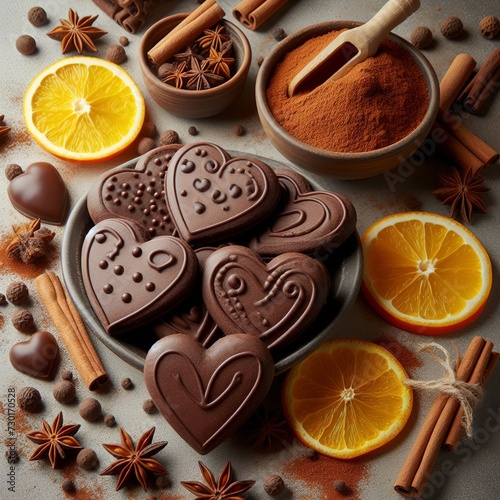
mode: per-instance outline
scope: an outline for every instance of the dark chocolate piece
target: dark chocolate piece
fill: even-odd
[[[210,314],[225,334],[246,333],[258,337],[271,349],[278,349],[303,333],[319,313],[327,299],[330,283],[328,271],[322,263],[304,254],[293,252],[284,253],[265,264],[254,251],[246,247],[234,245],[220,248],[211,254],[205,262],[202,287],[203,299]]]
[[[69,206],[69,198],[66,186],[61,176],[54,166],[49,163],[43,162],[37,162],[28,166],[23,174],[18,175],[9,183],[7,192],[11,202],[15,209],[27,217],[34,219],[40,219],[45,223],[59,225],[63,224],[67,217]]]
[[[151,237],[161,235],[173,235],[175,228],[166,204],[164,186],[166,173],[170,160],[175,152],[179,149],[181,145],[170,145],[154,149],[141,157],[136,165],[135,169],[128,168],[116,169],[111,172],[106,172],[97,179],[90,188],[87,198],[87,205],[90,216],[94,223],[107,219],[116,217],[132,220],[142,225]]]
[[[217,338],[223,335],[215,322],[210,316],[203,302],[201,291],[201,271],[198,275],[197,283],[189,297],[174,311],[164,317],[157,323],[153,327],[154,333],[160,338],[177,333],[184,333],[191,336],[200,342],[204,347],[208,347]],[[216,250],[216,247],[203,247],[195,250],[198,261],[198,268],[202,271],[205,260],[212,252]]]
[[[148,241],[144,230],[136,223],[122,219],[107,219],[94,226],[87,235],[82,246],[82,275],[87,295],[95,313],[108,333],[114,335],[151,322],[181,302],[190,292],[197,274],[197,260],[193,250],[181,239],[171,236],[160,236]]]
[[[153,345],[145,360],[144,374],[147,388],[154,402],[164,417],[176,432],[193,448],[200,454],[206,454],[235,432],[250,416],[257,408],[266,395],[274,377],[274,364],[269,351],[260,340],[250,335],[236,334],[219,339],[210,348],[206,349],[192,337],[181,333],[163,338]]]
[[[301,175],[291,170],[283,169],[275,171],[279,181],[282,193],[279,205],[270,217],[266,219],[265,227],[250,240],[249,246],[261,255],[274,256],[286,252],[293,251],[311,254],[321,249],[321,254],[325,255],[325,246],[329,251],[336,248],[346,240],[353,232],[356,226],[356,212],[352,204],[346,197],[334,192],[324,191],[312,191],[307,182]]]
[[[269,215],[275,207],[279,198],[279,186],[277,177],[269,166],[258,160],[243,158],[229,159],[228,153],[215,144],[201,142],[184,146],[172,157],[167,174],[166,189],[168,207],[181,237],[193,245],[210,244],[230,239],[236,235],[243,233]]]
[[[33,334],[28,340],[14,344],[10,350],[10,362],[17,371],[36,378],[53,380],[59,361],[59,348],[55,337],[50,333],[46,331],[40,331]]]

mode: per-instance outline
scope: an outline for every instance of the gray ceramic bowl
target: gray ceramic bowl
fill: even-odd
[[[361,283],[363,263],[362,252],[358,234],[354,234],[335,251],[334,257],[325,261],[330,273],[331,281],[331,288],[328,301],[319,316],[306,332],[286,347],[275,359],[276,374],[287,370],[294,364],[304,358],[326,340],[334,336],[340,319],[346,314],[357,297]],[[88,213],[86,195],[77,202],[67,222],[62,244],[62,270],[65,284],[92,337],[97,337],[115,354],[137,369],[142,370],[148,349],[158,339],[152,334],[141,334],[141,346],[131,342],[127,335],[113,337],[107,334],[95,315],[89,302],[84,288],[80,264],[82,243],[87,233],[93,224]],[[290,168],[280,163],[269,159],[259,158],[273,168]],[[134,168],[137,159],[116,168]],[[228,151],[231,156],[246,156],[242,152]],[[321,185],[310,182],[314,189],[323,189]]]
[[[357,27],[361,23],[346,21],[333,21],[313,25],[291,35],[277,45],[265,59],[259,71],[256,83],[256,98],[258,114],[265,132],[271,142],[282,155],[302,169],[313,173],[340,179],[361,179],[375,176],[393,168],[408,158],[424,140],[431,129],[437,115],[439,104],[439,82],[432,66],[422,53],[402,38],[392,34],[388,38],[404,46],[409,52],[421,70],[428,86],[429,104],[425,115],[419,126],[405,138],[391,145],[374,151],[359,153],[337,153],[313,147],[297,139],[283,129],[274,117],[266,100],[266,88],[277,64],[286,53],[301,45],[309,39],[336,30]]]
[[[152,25],[145,33],[141,39],[139,50],[139,62],[145,86],[152,98],[162,107],[175,115],[187,118],[203,118],[215,115],[221,112],[234,102],[241,93],[246,83],[251,61],[251,49],[248,40],[242,31],[232,23],[226,20],[221,21],[230,35],[233,43],[237,69],[232,77],[217,87],[205,90],[194,90],[178,89],[171,85],[165,83],[157,77],[148,61],[147,52],[189,14],[179,13],[165,18]]]

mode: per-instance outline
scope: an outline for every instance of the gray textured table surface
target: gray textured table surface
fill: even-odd
[[[267,498],[261,484],[267,474],[282,474],[290,489],[280,498],[301,499],[339,498],[333,493],[327,494],[336,475],[334,467],[330,478],[326,473],[318,482],[316,473],[302,481],[287,473],[284,465],[300,456],[304,449],[296,443],[277,453],[262,456],[233,438],[206,457],[200,457],[173,433],[160,415],[145,415],[141,405],[148,396],[140,372],[127,365],[96,340],[95,345],[112,379],[111,388],[97,395],[106,412],[114,414],[120,424],[135,438],[154,425],[157,429],[155,439],[169,441],[168,446],[157,456],[170,472],[172,488],[148,492],[161,498],[191,498],[178,482],[182,480],[201,480],[197,464],[200,458],[217,474],[230,459],[239,479],[256,479],[249,498]],[[0,10],[0,113],[12,129],[9,139],[0,146],[0,169],[10,163],[27,164],[39,160],[52,162],[60,171],[67,184],[73,205],[99,173],[130,158],[130,153],[111,162],[93,166],[78,166],[55,159],[30,140],[23,128],[22,103],[25,88],[37,72],[60,57],[60,45],[44,35],[72,7],[81,15],[100,14],[97,25],[110,33],[98,42],[99,54],[103,57],[107,47],[126,33],[88,0],[73,2],[62,0],[39,1],[49,13],[50,24],[38,29],[28,23],[26,16],[32,1],[2,2]],[[0,401],[4,411],[1,416],[0,436],[3,444],[8,442],[7,413],[11,407],[9,395],[27,385],[36,386],[41,392],[46,406],[39,415],[16,414],[16,444],[22,460],[10,471],[2,448],[0,498],[52,499],[65,498],[60,486],[64,477],[73,477],[79,489],[78,498],[145,498],[149,495],[137,487],[115,493],[116,478],[97,475],[113,459],[100,445],[119,442],[118,429],[81,421],[76,404],[63,407],[66,422],[83,423],[79,433],[83,445],[97,451],[100,463],[96,471],[51,470],[47,461],[27,462],[35,445],[25,438],[24,432],[40,427],[41,417],[51,422],[61,407],[52,397],[52,383],[35,380],[15,372],[8,360],[9,349],[15,342],[26,339],[10,323],[13,306],[0,309]],[[271,32],[281,26],[288,34],[311,24],[329,19],[366,21],[383,5],[382,0],[305,0],[290,2],[256,32],[245,31],[251,43],[254,56],[247,86],[237,105],[214,119],[188,120],[174,117],[156,105],[144,88],[137,61],[137,50],[141,34],[127,35],[131,42],[127,48],[128,60],[123,64],[143,90],[149,117],[160,130],[176,129],[184,143],[191,141],[187,128],[194,123],[201,133],[196,139],[218,143],[223,147],[286,162],[265,137],[256,114],[253,87],[258,69],[255,57],[266,55],[277,43]],[[464,500],[484,500],[500,497],[500,374],[498,369],[491,381],[487,397],[476,411],[476,439],[462,444],[457,455],[441,453],[425,498]],[[478,32],[478,23],[486,14],[500,16],[499,0],[466,1],[462,0],[422,0],[421,9],[394,31],[407,39],[414,26],[427,25],[434,31],[437,45],[425,52],[440,78],[458,53],[468,53],[481,64],[493,49],[500,46],[500,39],[486,41]],[[431,160],[411,171],[394,171],[402,182],[391,183],[383,176],[363,181],[342,182],[326,179],[326,185],[349,196],[357,207],[360,233],[381,216],[416,208],[446,215],[449,210],[430,194],[436,188],[439,163]],[[484,172],[490,189],[485,198],[489,213],[475,215],[470,228],[484,244],[492,259],[494,278],[493,290],[485,311],[477,322],[461,331],[438,339],[446,348],[453,349],[452,340],[463,350],[477,333],[500,345],[498,267],[500,260],[498,232],[500,215],[498,165]],[[409,424],[396,442],[363,460],[365,473],[358,486],[359,498],[368,500],[397,499],[393,483],[434,398],[427,394],[418,394]],[[414,352],[423,338],[399,330],[387,324],[360,297],[339,330],[339,336],[373,339],[385,336]],[[500,100],[499,95],[484,117],[464,116],[464,123],[493,147],[500,151],[499,123]],[[7,180],[1,171],[0,234],[4,243],[12,226],[25,220],[10,204],[5,193]],[[458,15],[464,22],[468,35],[457,41],[446,40],[439,33],[440,21],[448,15]],[[15,41],[20,34],[31,34],[38,42],[38,53],[28,57],[16,52]],[[50,331],[55,331],[37,298],[31,280],[27,278],[33,298],[31,309],[39,326]],[[424,379],[441,377],[441,369],[428,358],[421,358],[422,366],[411,371],[414,377]],[[159,10],[166,14],[191,10],[197,5],[193,0],[165,2]],[[0,264],[0,292],[17,277],[5,258]],[[120,387],[120,379],[128,375],[136,385],[132,391],[126,392]],[[75,368],[62,345],[61,370]],[[248,131],[243,137],[235,137],[231,129],[240,122]],[[79,380],[76,392],[80,401],[91,394]],[[220,0],[229,17],[236,1]],[[64,228],[58,228],[54,246],[59,249]],[[60,273],[60,262],[55,259],[50,268]],[[9,490],[11,480],[15,485],[15,492]]]

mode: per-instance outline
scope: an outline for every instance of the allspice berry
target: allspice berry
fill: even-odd
[[[87,448],[83,448],[85,449],[80,450],[77,456],[76,461],[78,466],[85,470],[91,470],[95,468],[98,462],[97,456],[94,450]]]
[[[35,52],[37,47],[35,39],[29,35],[22,35],[17,38],[16,43],[16,48],[21,54],[26,55],[30,55]]]
[[[67,380],[60,380],[54,385],[53,390],[53,395],[56,400],[57,401],[62,404],[67,404],[74,400],[76,396],[76,390],[75,386],[71,381]]]
[[[121,36],[119,39],[119,43],[123,46],[128,46],[130,42],[129,43],[129,39],[125,36]]]
[[[39,27],[45,25],[47,22],[47,13],[42,7],[36,6],[31,8],[28,12],[28,19],[30,23],[34,26]]]
[[[150,121],[145,121],[141,129],[141,135],[145,137],[153,138],[157,136],[157,128],[155,123]]]
[[[144,401],[143,406],[143,410],[148,414],[152,414],[156,413],[157,409],[155,404],[154,403],[151,399],[148,399]]]
[[[160,144],[163,145],[178,144],[179,142],[179,137],[177,132],[173,130],[167,130],[163,132],[162,132],[160,136]]]
[[[32,314],[26,310],[22,310],[17,312],[12,316],[11,320],[14,327],[19,331],[23,333],[35,333],[36,329],[35,323]]]
[[[100,418],[102,411],[101,405],[99,401],[94,398],[88,397],[81,402],[79,406],[79,413],[82,418],[87,421],[95,421]]]
[[[345,482],[346,481],[340,480],[335,480],[334,483],[334,488],[336,492],[342,495],[349,495],[351,492],[351,488],[349,488]]]
[[[0,293],[0,306],[8,305],[7,304],[8,302],[4,294],[2,293]]]
[[[8,164],[5,169],[5,174],[8,180],[11,181],[16,177],[22,174],[24,172],[23,171],[22,167],[17,164]]]
[[[62,489],[67,492],[71,492],[75,490],[75,486],[72,480],[66,478],[66,479],[63,480],[62,485]]]
[[[198,129],[194,126],[190,126],[188,129],[188,133],[192,136],[195,136],[199,134]]]
[[[34,412],[38,411],[41,407],[41,402],[42,400],[40,392],[35,388],[31,387],[25,387],[18,391],[17,396],[17,403],[20,408],[26,411],[30,412]]]
[[[449,16],[443,20],[440,28],[442,35],[446,38],[451,39],[455,39],[459,37],[462,33],[464,28],[462,21],[458,17],[454,16]]]
[[[240,124],[238,124],[233,127],[233,131],[234,135],[238,136],[243,136],[245,133],[246,132],[244,127]]]
[[[8,285],[6,292],[6,296],[9,301],[13,304],[19,306],[24,304],[28,301],[29,295],[29,291],[26,285],[22,282],[13,282]]]
[[[431,31],[429,28],[422,26],[417,26],[412,32],[410,37],[410,41],[416,48],[420,49],[424,49],[428,47],[432,44],[433,40],[433,36]]]
[[[492,39],[496,37],[500,32],[500,20],[494,16],[486,16],[480,21],[479,26],[480,32],[482,36],[488,39]]]
[[[66,370],[62,373],[61,377],[63,380],[67,380],[70,381],[73,379],[73,375],[72,371],[68,370]]]
[[[114,416],[110,414],[106,414],[103,420],[105,425],[109,427],[113,427],[116,423],[116,420]]]
[[[106,52],[106,57],[109,61],[114,63],[117,64],[121,64],[126,58],[126,52],[122,45],[116,44],[114,44],[109,47],[108,48]]]
[[[142,137],[139,142],[138,144],[137,151],[138,155],[142,155],[155,148],[155,142],[152,138],[148,137]]]
[[[121,380],[121,386],[126,390],[130,389],[133,387],[133,383],[130,378],[126,377]]]
[[[276,496],[280,494],[284,490],[285,486],[283,479],[277,475],[271,475],[264,480],[263,485],[264,489],[268,495],[272,496]]]

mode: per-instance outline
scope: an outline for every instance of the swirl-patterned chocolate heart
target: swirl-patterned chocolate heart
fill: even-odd
[[[176,432],[193,448],[200,454],[208,453],[236,431],[250,416],[257,408],[267,394],[274,376],[274,365],[270,352],[262,342],[256,338],[245,334],[237,334],[219,339],[207,350],[192,337],[182,334],[175,334],[161,339],[150,348],[145,361],[144,372],[146,385],[153,401],[164,417]]]
[[[166,186],[167,203],[176,227],[181,237],[192,244],[208,244],[229,239],[255,225],[273,211],[279,199],[279,184],[276,176],[271,168],[260,160],[243,158],[230,158],[222,148],[213,144],[201,142],[184,146],[175,154],[170,163],[167,175]]]
[[[307,182],[300,174],[286,169],[276,170],[282,193],[279,205],[270,217],[266,219],[265,227],[251,239],[249,246],[261,255],[270,256],[278,255],[285,252],[294,251],[311,254],[320,251],[322,255],[329,254],[349,237],[356,228],[356,212],[351,202],[345,197],[337,193],[326,191],[312,191]]]
[[[153,321],[176,305],[188,295],[195,281],[197,273],[197,260],[193,250],[181,239],[171,236],[160,236],[148,241],[148,237],[143,228],[134,222],[121,219],[106,219],[95,225],[86,236],[82,248],[82,270],[83,280],[89,301],[102,324],[109,334],[117,334]]]
[[[134,168],[123,168],[104,173],[92,184],[87,197],[87,205],[90,216],[94,223],[110,218],[123,218],[137,222],[148,232],[151,237],[162,235],[173,235],[175,228],[166,204],[164,187],[166,174],[171,158],[181,145],[169,145],[154,149],[141,157]]]
[[[254,250],[237,245],[219,248],[207,258],[203,273],[202,294],[208,311],[225,334],[246,333],[258,337],[271,349],[279,349],[302,333],[316,317],[326,301],[330,284],[328,271],[322,263],[304,254],[293,252],[284,253],[265,264]]]

